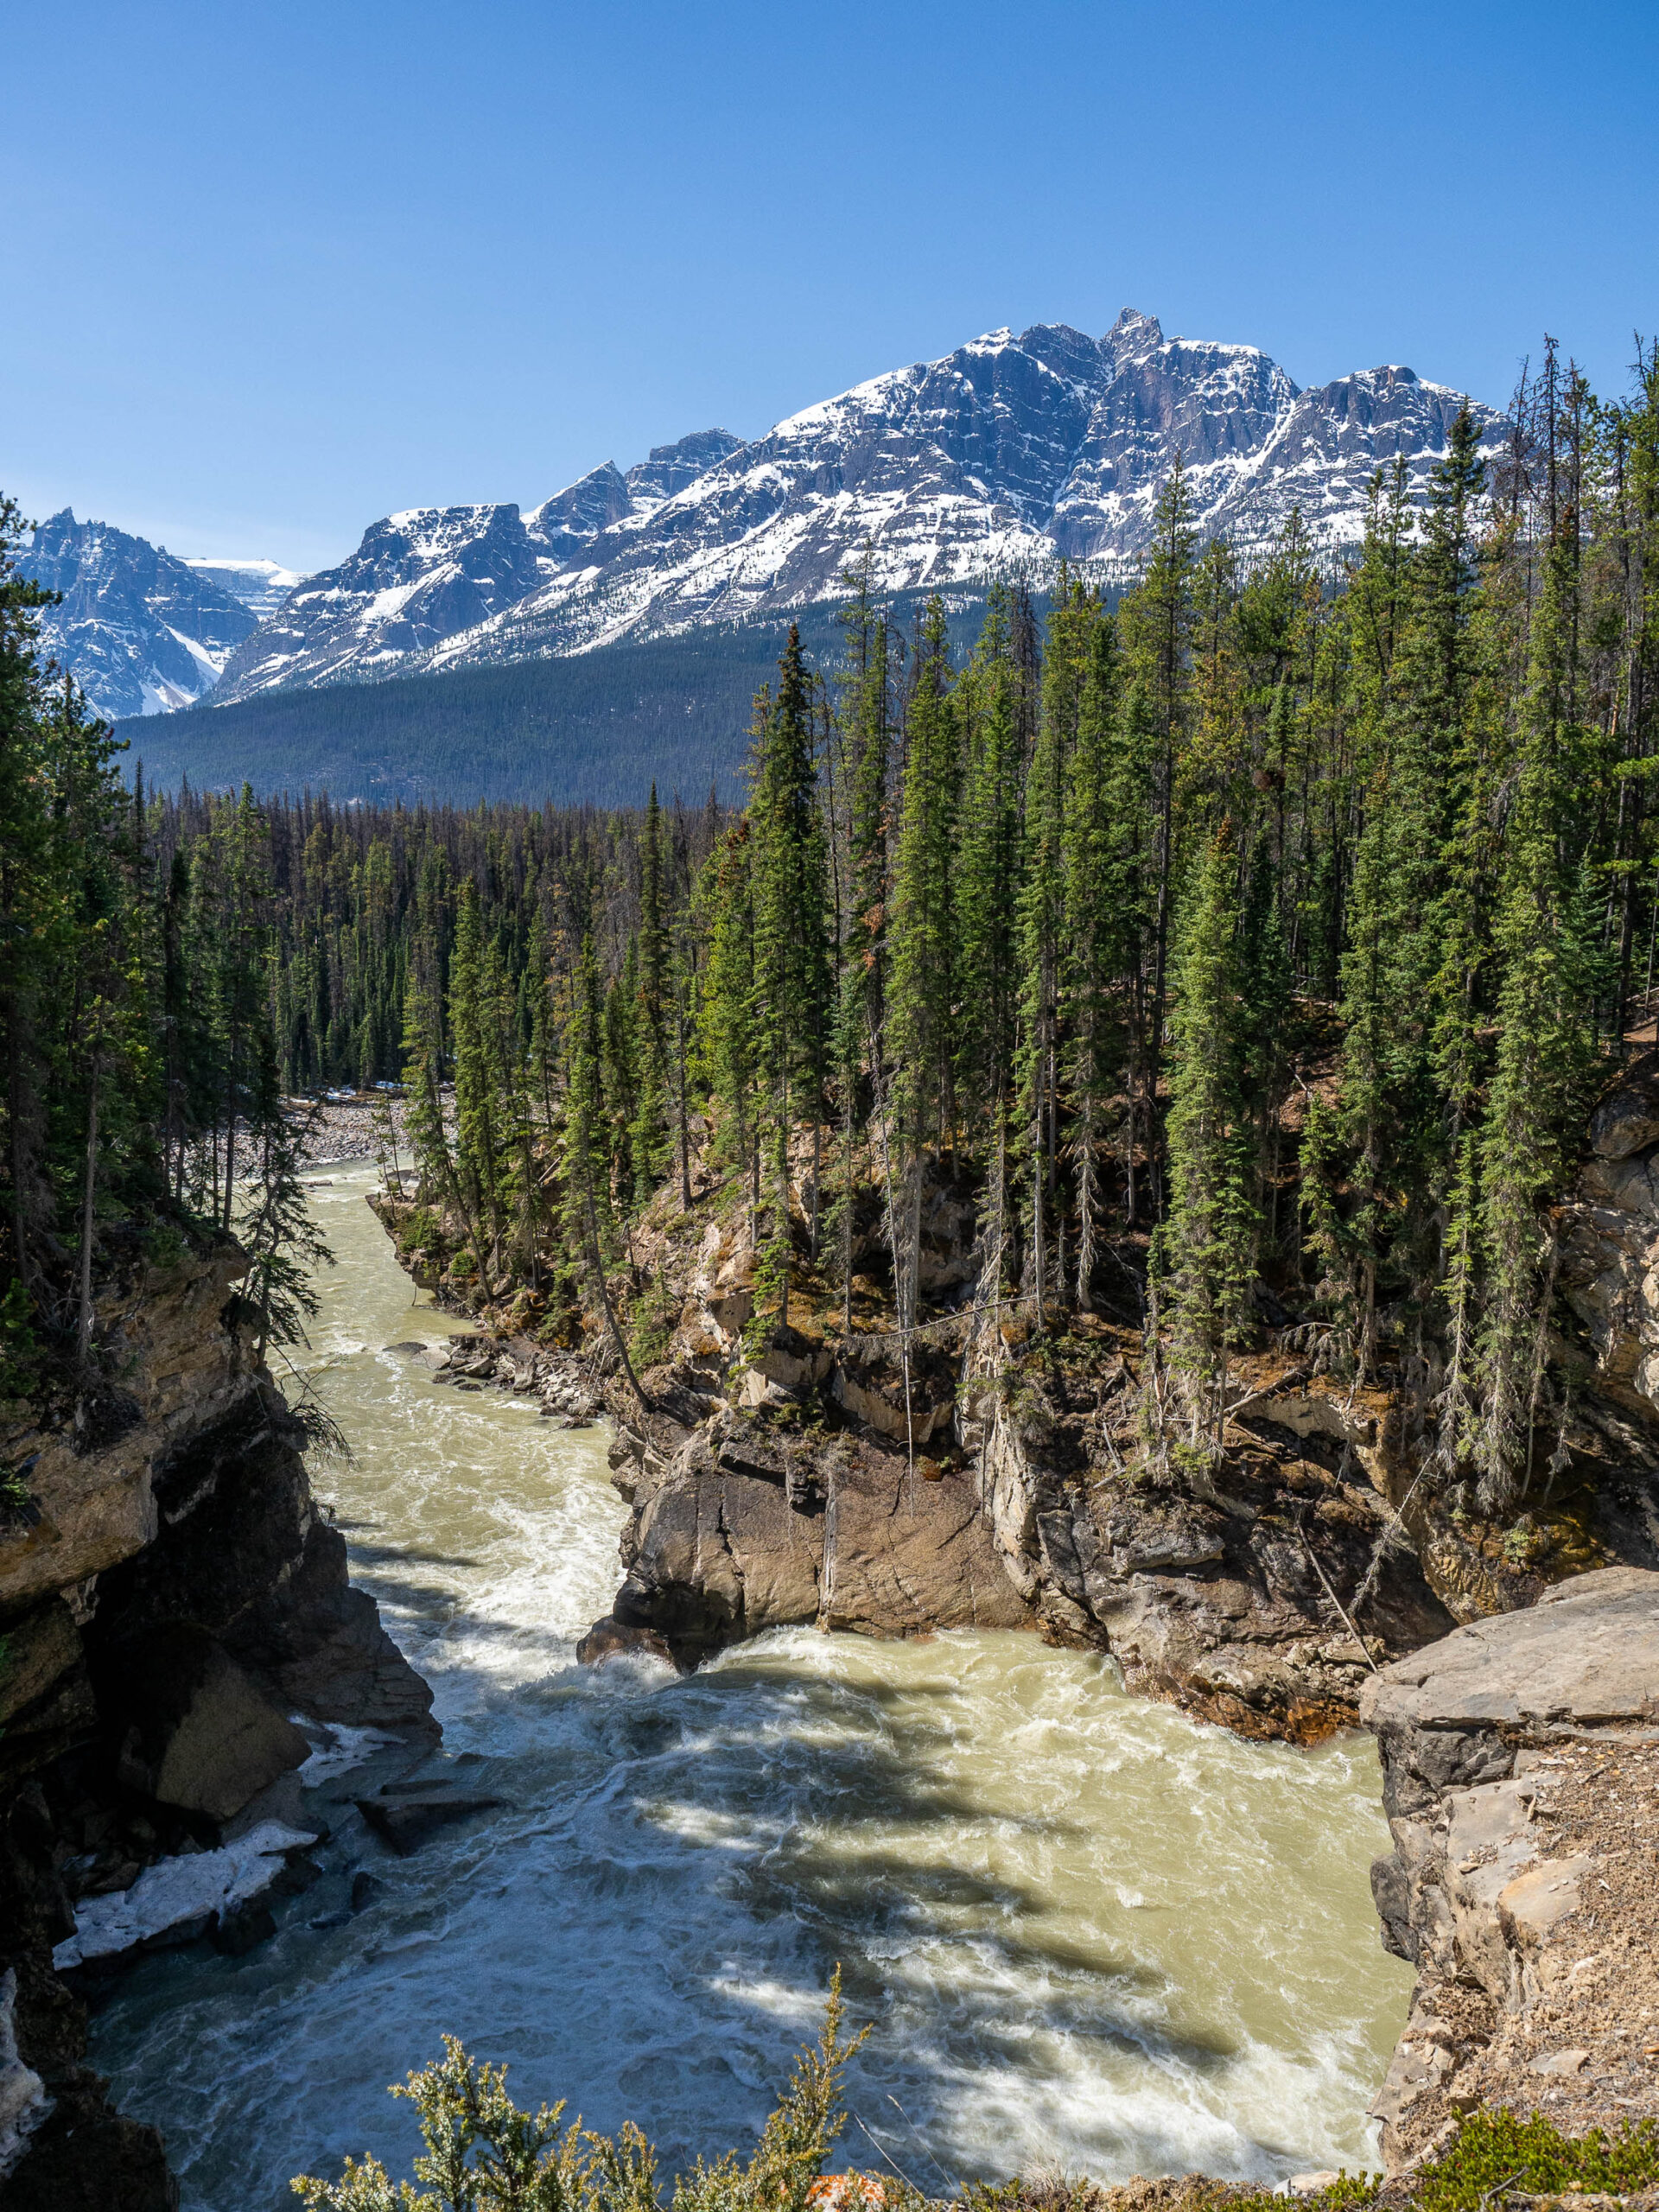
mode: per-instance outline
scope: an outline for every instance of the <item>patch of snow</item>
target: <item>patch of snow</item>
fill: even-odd
[[[313,1789],[366,1764],[378,1751],[403,1740],[395,1735],[372,1727],[353,1727],[341,1725],[311,1723],[295,1714],[293,1722],[310,1733],[320,1728],[327,1740],[312,1752],[297,1771],[302,1787]]]
[[[54,1967],[60,1972],[96,1961],[111,1963],[138,1949],[188,1942],[207,1932],[218,1917],[265,1896],[282,1872],[286,1855],[317,1842],[317,1835],[269,1821],[217,1850],[162,1859],[143,1871],[128,1890],[81,1900],[77,1908],[75,1934],[53,1949]]]

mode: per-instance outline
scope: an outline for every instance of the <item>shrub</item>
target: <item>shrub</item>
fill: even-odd
[[[580,2120],[561,2128],[563,2103],[528,2114],[514,2106],[505,2089],[506,2069],[474,2060],[455,2038],[445,2037],[445,2056],[391,2090],[416,2106],[425,2149],[414,2163],[421,2190],[392,2180],[373,2155],[346,2162],[339,2183],[299,2176],[291,2185],[310,2212],[659,2212],[656,2152],[631,2122],[613,2139],[582,2130]],[[702,2161],[673,2183],[672,2212],[804,2212],[846,2116],[838,2107],[847,2065],[869,2031],[843,2040],[840,1974],[836,1969],[818,2045],[801,2051],[789,2083],[746,2165],[732,2152],[711,2165]]]
[[[1598,2128],[1576,2139],[1565,2137],[1537,2112],[1524,2120],[1510,2111],[1497,2109],[1471,2113],[1443,2157],[1422,2169],[1420,2196],[1424,2212],[1478,2212],[1484,2198],[1509,2188],[1534,2196],[1569,2190],[1625,2194],[1659,2184],[1659,2124],[1649,2119],[1623,2123],[1610,2139]]]
[[[444,1241],[442,1223],[430,1209],[416,1206],[404,1219],[398,1230],[397,1241],[399,1250],[404,1254],[429,1253],[442,1249]]]
[[[649,1290],[634,1306],[629,1322],[628,1347],[631,1361],[640,1372],[667,1359],[679,1315],[679,1306],[661,1286]]]

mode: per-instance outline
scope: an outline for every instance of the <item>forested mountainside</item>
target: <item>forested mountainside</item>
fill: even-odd
[[[50,596],[20,568],[18,510],[9,499],[0,508],[0,924],[7,950],[0,986],[0,1039],[5,1053],[4,1279],[0,1293],[0,1397],[94,1401],[117,1388],[99,1370],[97,1300],[102,1275],[122,1255],[175,1253],[199,1236],[238,1231],[253,1262],[240,1294],[257,1319],[257,1350],[293,1339],[309,1299],[300,1262],[308,1244],[297,1197],[298,1132],[283,1109],[270,1016],[270,948],[266,825],[250,802],[220,815],[189,855],[162,849],[155,802],[122,784],[118,743],[73,684],[57,682],[39,634]],[[256,1193],[245,1211],[236,1181],[251,1174]]]
[[[210,705],[119,728],[152,785],[234,791],[247,779],[259,794],[327,791],[338,804],[475,804],[480,802],[631,806],[654,780],[663,792],[702,798],[713,785],[726,800],[737,797],[753,694],[774,676],[779,638],[774,621],[705,626],[671,638],[621,641],[588,654],[460,670],[442,675],[265,692],[229,708]],[[834,607],[806,610],[800,626],[810,648],[827,660],[840,650]]]
[[[881,376],[793,416],[751,444],[713,430],[660,449],[624,477],[609,463],[524,516],[512,505],[412,510],[373,524],[350,560],[308,581],[232,659],[216,696],[225,704],[262,690],[579,652],[614,639],[807,606],[835,598],[843,570],[868,539],[872,589],[892,594],[1026,571],[1045,583],[1058,556],[1089,566],[1091,581],[1122,582],[1150,544],[1156,496],[1178,453],[1186,467],[1196,528],[1255,545],[1281,529],[1294,504],[1321,547],[1358,539],[1369,476],[1380,461],[1405,459],[1408,496],[1420,499],[1460,398],[1398,366],[1364,372],[1306,392],[1255,347],[1165,338],[1156,319],[1127,309],[1103,340],[1059,325],[990,333],[943,358]],[[1474,409],[1483,439],[1499,435],[1499,416]]]
[[[44,589],[61,595],[60,603],[40,609],[41,640],[45,652],[72,674],[95,713],[111,721],[187,707],[214,688],[233,650],[257,629],[264,609],[249,601],[269,597],[268,579],[262,577],[238,593],[222,571],[175,558],[164,550],[103,523],[79,522],[67,508],[38,526],[19,570]]]
[[[903,657],[868,571],[851,578],[839,674],[825,681],[793,635],[756,715],[748,805],[613,815],[274,807],[263,816],[279,952],[270,980],[283,1084],[403,1077],[410,1084],[429,1234],[447,1270],[530,1330],[571,1338],[659,1187],[690,1203],[692,1154],[718,1166],[755,1253],[746,1343],[802,1322],[918,1328],[931,1310],[986,1313],[1039,1336],[1102,1309],[1142,1332],[1129,1440],[1173,1479],[1202,1480],[1224,1436],[1236,1362],[1284,1330],[1354,1381],[1404,1376],[1428,1490],[1498,1527],[1562,1486],[1597,1351],[1569,1289],[1557,1216],[1592,1103],[1653,987],[1654,590],[1659,581],[1659,376],[1647,356],[1629,403],[1601,405],[1551,353],[1509,454],[1489,472],[1473,416],[1459,416],[1417,532],[1403,462],[1373,478],[1363,544],[1332,595],[1295,517],[1258,566],[1198,532],[1185,468],[1166,481],[1144,577],[1113,611],[1071,580],[1040,626],[1019,589],[999,589],[961,670],[937,601]],[[247,809],[201,799],[151,809],[158,849],[209,852]],[[455,1141],[440,1106],[454,1079]]]

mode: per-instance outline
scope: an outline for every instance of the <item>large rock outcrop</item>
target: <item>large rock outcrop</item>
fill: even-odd
[[[1360,1690],[1376,1659],[1432,1641],[1452,1627],[1382,1489],[1372,1419],[1292,1376],[1289,1386],[1262,1390],[1240,1405],[1230,1427],[1228,1452],[1212,1479],[1130,1471],[1112,1447],[1110,1409],[1058,1382],[1009,1402],[1000,1387],[974,1392],[963,1433],[978,1457],[986,1508],[1004,1564],[1052,1637],[1109,1649],[1132,1687],[1250,1737],[1313,1743],[1357,1720]]]
[[[1535,1607],[1470,1624],[1380,1673],[1365,1688],[1361,1713],[1378,1739],[1394,1850],[1372,1869],[1386,1945],[1419,1969],[1410,2018],[1375,2107],[1391,2169],[1448,2135],[1459,2115],[1480,2105],[1543,2109],[1566,2133],[1659,2112],[1659,1573],[1615,1567],[1550,1590]]]
[[[872,1431],[804,1440],[774,1418],[698,1399],[683,1386],[648,1422],[633,1414],[617,1423],[613,1477],[633,1508],[621,1543],[626,1575],[608,1619],[597,1624],[582,1649],[592,1659],[631,1645],[661,1649],[685,1666],[767,1628],[807,1623],[880,1635],[918,1634],[941,1628],[1025,1626],[1031,1612],[998,1560],[971,1471],[947,1471],[925,1456],[917,1465]]]
[[[159,1269],[137,1257],[99,1299],[98,1343],[109,1387],[48,1412],[15,1403],[0,1409],[0,1459],[18,1479],[0,1524],[0,1984],[14,1976],[8,2024],[15,2082],[36,2076],[45,2101],[6,2184],[8,2210],[156,2212],[175,2196],[155,2133],[114,2114],[85,2061],[85,2013],[51,1968],[54,1947],[75,1948],[77,1904],[86,1900],[88,1923],[119,1916],[143,1872],[183,1851],[192,1867],[284,1790],[313,1746],[302,1723],[372,1726],[432,1742],[431,1695],[380,1627],[372,1599],[348,1585],[345,1541],[313,1503],[294,1417],[238,1329],[232,1287],[246,1263],[227,1242]]]

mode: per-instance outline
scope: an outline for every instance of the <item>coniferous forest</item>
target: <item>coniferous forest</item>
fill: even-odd
[[[1180,467],[1165,486],[1145,573],[1116,605],[1062,574],[1040,618],[1019,580],[997,585],[975,636],[957,636],[939,601],[900,623],[858,572],[847,577],[839,651],[815,667],[792,630],[754,710],[747,804],[645,793],[632,810],[384,808],[123,790],[113,742],[32,653],[32,587],[3,586],[4,1307],[11,1388],[57,1363],[96,1363],[90,1285],[104,1245],[216,1226],[259,1239],[274,1335],[303,1325],[295,1097],[331,1084],[404,1084],[423,1200],[454,1225],[481,1296],[552,1336],[631,1265],[631,1226],[652,1201],[692,1205],[694,1163],[753,1224],[760,1330],[810,1309],[849,1328],[874,1230],[888,1325],[903,1337],[928,1319],[923,1256],[933,1196],[947,1189],[972,1207],[974,1270],[947,1302],[1039,1339],[1103,1308],[1144,1326],[1147,1449],[1197,1469],[1219,1447],[1231,1359],[1265,1328],[1305,1327],[1357,1381],[1388,1367],[1419,1376],[1442,1478],[1503,1520],[1545,1475],[1575,1385],[1552,1221],[1597,1084],[1651,1010],[1659,906],[1659,358],[1642,350],[1630,397],[1602,403],[1550,344],[1495,455],[1461,417],[1421,510],[1407,503],[1402,465],[1375,480],[1363,543],[1332,561],[1294,518],[1265,553],[1198,541]]]

